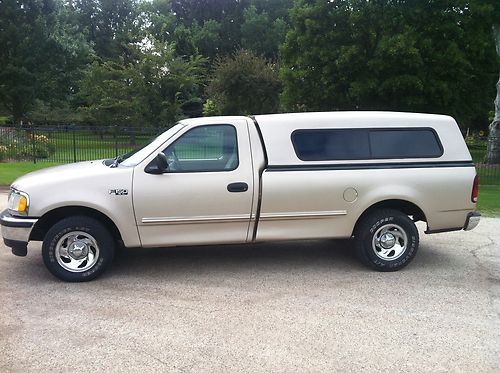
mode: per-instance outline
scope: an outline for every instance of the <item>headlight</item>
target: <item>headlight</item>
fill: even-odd
[[[12,189],[9,195],[8,202],[8,208],[10,211],[24,215],[28,215],[29,203],[29,198],[28,194],[23,192]]]

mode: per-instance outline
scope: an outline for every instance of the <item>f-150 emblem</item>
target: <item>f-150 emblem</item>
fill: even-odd
[[[126,195],[128,195],[128,190],[126,189],[110,189],[109,192],[109,194],[113,194],[117,196]]]

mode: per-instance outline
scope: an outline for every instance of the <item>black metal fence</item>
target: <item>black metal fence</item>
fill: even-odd
[[[490,164],[486,163],[487,145],[488,139],[485,137],[468,137],[466,139],[467,145],[474,161],[479,178],[480,183],[484,185],[500,185],[500,164]],[[498,140],[495,137],[493,140],[494,141]]]
[[[20,161],[66,163],[95,159],[112,158],[135,149],[148,142],[164,129],[158,130],[150,128],[96,127],[59,126],[55,127],[31,127],[27,128],[13,127],[0,127],[0,161]]]
[[[114,127],[86,127],[69,125],[67,126],[33,127],[0,127],[0,162],[26,161],[35,162],[68,163],[94,159],[112,158],[135,149],[149,142],[153,138],[166,129]],[[467,143],[475,163],[481,184],[487,184],[500,185],[500,164],[488,164],[484,162],[486,154],[486,138],[480,138],[472,139],[468,138]]]

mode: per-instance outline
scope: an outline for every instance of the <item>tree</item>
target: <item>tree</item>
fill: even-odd
[[[486,158],[486,162],[491,164],[495,164],[500,163],[500,75],[499,79],[496,85],[497,93],[495,101],[495,115],[493,120],[489,127],[488,145]],[[500,55],[500,25],[494,25],[493,30],[494,35],[496,42],[496,51],[499,57]]]
[[[217,55],[226,55],[242,47],[253,50],[270,58],[276,59],[278,47],[285,35],[287,12],[293,0],[278,0],[272,1],[262,0],[156,0],[144,7],[155,10],[151,13],[151,26],[158,29],[158,19],[162,24],[168,17],[168,34],[172,36],[169,41],[176,43],[176,48],[181,54],[188,55],[185,50],[189,50],[194,46],[198,52],[213,61]],[[174,21],[168,15],[173,15]]]
[[[88,41],[92,43],[97,56],[103,59],[116,59],[120,57],[129,60],[133,58],[130,47],[132,43],[140,41],[140,34],[136,20],[139,18],[139,8],[135,0],[74,0],[73,7],[78,17],[79,23],[84,26]]]
[[[208,95],[214,100],[219,111],[224,115],[259,114],[276,112],[278,108],[281,83],[276,65],[267,61],[266,59],[246,50],[240,50],[232,55],[216,60],[215,65],[210,82],[207,88]]]
[[[222,42],[221,29],[221,23],[213,19],[201,20],[194,19],[189,23],[184,23],[177,19],[169,0],[156,0],[151,3],[147,2],[141,3],[141,11],[145,18],[144,27],[153,38],[163,43],[167,43],[175,45],[175,51],[177,55],[186,56],[201,54],[206,57],[212,62],[218,53]]]
[[[251,50],[260,55],[276,60],[278,53],[278,46],[283,42],[286,31],[286,24],[283,18],[277,18],[273,20],[266,11],[258,12],[255,5],[251,5],[243,11],[244,20],[241,26],[241,33],[242,37],[241,44],[243,48]]]
[[[193,42],[197,49],[200,54],[206,57],[213,62],[220,51],[220,47],[222,43],[222,27],[219,21],[213,20],[208,20],[201,23],[195,23],[192,28],[193,30]]]
[[[90,48],[81,37],[75,24],[60,2],[56,0],[5,0],[0,2],[0,67],[0,100],[13,116],[15,122],[19,122],[38,99],[47,102],[66,101],[74,88],[73,84],[87,63],[91,52]]]
[[[137,94],[138,86],[140,83],[140,77],[136,70],[132,67],[116,61],[105,61],[101,63],[95,61],[90,67],[83,78],[80,82],[80,89],[78,96],[81,101],[79,111],[85,116],[85,120],[93,124],[106,125],[116,125],[137,126],[144,122],[141,113],[140,101]]]
[[[138,127],[146,125],[157,126],[173,123],[179,119],[185,117],[194,102],[198,102],[198,115],[201,115],[202,107],[201,100],[197,100],[201,92],[200,80],[204,73],[204,59],[198,56],[187,59],[175,56],[173,48],[164,44],[156,43],[136,52],[141,57],[131,64],[124,61],[95,61],[80,83],[80,92],[78,93],[80,110],[85,115],[88,122],[100,125],[122,125]]]
[[[346,109],[416,111],[451,114],[463,124],[470,126],[487,125],[488,95],[492,95],[491,80],[493,74],[497,75],[497,65],[490,35],[493,14],[491,6],[480,1],[433,0],[425,2],[382,0],[378,1],[344,0],[324,1],[320,0],[308,1],[298,0],[290,12],[290,28],[281,49],[281,75],[284,81],[283,104],[290,110],[342,110]]]
[[[240,27],[243,21],[243,10],[249,5],[249,0],[172,0],[172,10],[176,16],[177,22],[191,28],[194,24],[204,25],[206,21],[214,20],[220,25],[220,30],[219,34],[223,36],[219,39],[218,54],[225,55],[233,52],[240,47],[241,39],[241,34]]]
[[[172,42],[171,38],[175,29],[177,21],[174,13],[173,13],[170,0],[154,0],[150,2],[149,1],[140,3],[140,8],[139,12],[143,15],[143,19],[141,19],[143,27],[152,38],[162,43]]]

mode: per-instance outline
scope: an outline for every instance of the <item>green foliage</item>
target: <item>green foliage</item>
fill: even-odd
[[[71,123],[143,125],[176,120],[181,117],[201,115],[205,98],[203,92],[209,78],[207,71],[217,58],[232,53],[243,45],[276,60],[278,46],[285,33],[287,12],[292,0],[278,0],[271,2],[259,0],[154,0],[150,1],[128,0],[22,0],[2,0],[0,7],[0,113],[13,117],[14,122],[25,121],[48,124]]]
[[[283,18],[277,18],[273,20],[266,11],[258,12],[255,5],[251,5],[243,11],[244,20],[241,26],[241,30],[242,40],[241,44],[243,48],[254,51],[258,54],[266,56],[266,57],[276,59],[278,52],[278,46],[284,39],[286,31],[286,24]]]
[[[284,81],[283,104],[288,109],[304,108],[308,110],[334,110],[369,109],[430,112],[451,114],[467,125],[485,124],[494,92],[494,81],[499,69],[491,32],[493,17],[493,5],[480,1],[435,0],[427,2],[403,1],[361,1],[357,0],[309,1],[298,0],[291,12],[291,26],[281,50],[281,75]]]
[[[30,110],[26,113],[26,117],[29,118],[29,122],[47,125],[58,124],[79,123],[84,121],[85,117],[80,112],[76,110],[70,105],[71,101],[58,101],[50,103],[36,98]]]
[[[9,121],[9,117],[7,116],[0,116],[0,125],[4,125],[8,123]]]
[[[130,49],[130,45],[140,40],[139,24],[137,21],[139,14],[139,7],[136,0],[75,0],[73,8],[79,24],[85,27],[84,35],[86,36],[88,42],[92,44],[97,55],[103,59],[114,59],[118,57],[127,60],[133,59],[133,49]]]
[[[220,111],[216,104],[214,100],[210,99],[207,99],[203,106],[203,116],[215,116],[220,115]]]
[[[136,86],[140,81],[140,77],[134,69],[130,66],[111,61],[100,63],[96,61],[89,68],[80,83],[80,90],[78,95],[82,103],[79,109],[89,123],[106,123],[110,125],[122,124],[131,126],[135,123],[140,123],[141,119],[138,111],[139,103],[135,92]]]
[[[219,24],[218,33],[221,36],[219,45],[213,46],[217,48],[217,55],[225,55],[233,52],[239,47],[241,40],[241,33],[240,29],[243,19],[243,11],[249,4],[250,0],[171,0],[172,10],[175,13],[178,23],[190,28],[196,24],[201,25],[210,20],[216,21]]]
[[[172,123],[185,116],[183,110],[184,105],[192,104],[194,98],[198,97],[200,93],[200,80],[204,73],[204,59],[198,56],[189,58],[175,57],[172,48],[160,43],[149,46],[138,53],[141,57],[136,62],[127,64],[122,61],[114,61],[94,62],[80,83],[80,89],[78,96],[81,101],[80,110],[89,123],[99,124],[137,126],[148,125],[159,125],[167,123]]]
[[[425,1],[399,0],[154,0],[0,0],[0,114],[17,123],[21,120],[47,124],[68,123],[150,125],[174,121],[185,116],[197,116],[202,114],[275,112],[280,107],[291,111],[355,109],[371,109],[444,113],[454,115],[464,126],[487,129],[499,67],[492,35],[492,24],[500,19],[500,3],[496,0],[433,0]],[[242,55],[241,48],[273,61],[275,65]],[[276,97],[283,87],[280,106]],[[275,73],[278,63],[281,68],[279,78]]]
[[[200,25],[199,23],[195,23],[192,27],[193,33],[193,42],[197,49],[200,54],[207,57],[211,60],[215,59],[219,52],[219,47],[222,43],[222,28],[221,23],[215,20],[211,19],[204,22]]]
[[[264,58],[258,56],[251,51],[241,50],[232,55],[216,61],[213,73],[207,89],[208,94],[215,102],[221,113],[225,115],[259,114],[266,113],[272,113],[278,111],[279,101],[278,97],[281,85],[276,65],[269,62]]]
[[[77,27],[60,0],[28,0],[20,2],[13,0],[2,0],[0,4],[0,106],[6,107],[13,116],[15,122],[23,119],[26,113],[33,105],[36,98],[51,102],[58,100],[65,100],[72,89],[72,85],[79,75],[88,60],[90,49],[78,33]]]
[[[12,129],[9,136],[0,137],[0,161],[1,161],[7,158],[17,158],[32,159],[34,156],[39,159],[45,159],[50,157],[55,151],[55,145],[47,136],[39,134],[34,134],[30,131],[22,130],[16,130]]]

